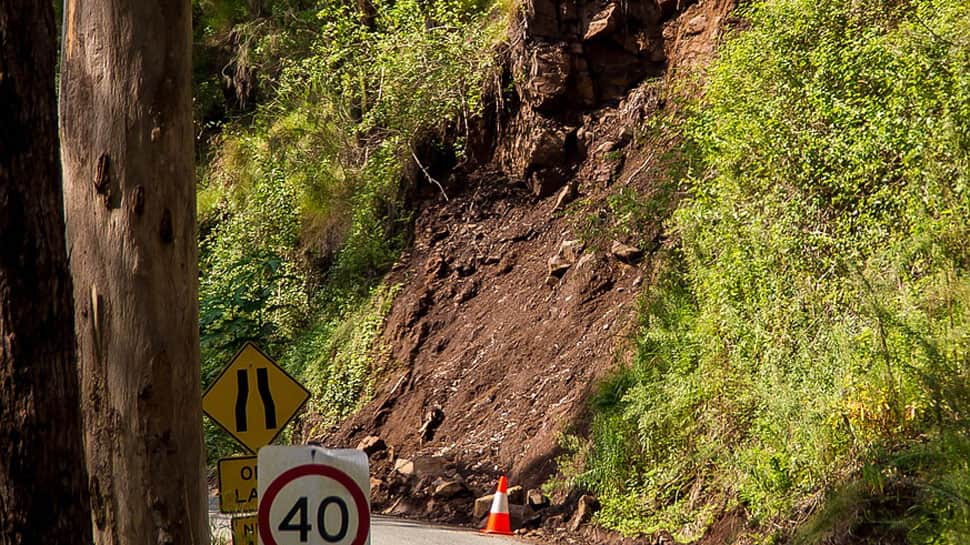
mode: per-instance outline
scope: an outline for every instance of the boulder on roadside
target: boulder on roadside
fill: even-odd
[[[521,486],[517,485],[513,486],[507,488],[507,494],[508,500],[510,504],[523,505],[525,504],[525,497],[524,490]]]
[[[513,504],[509,505],[510,520],[512,528],[520,528],[527,526],[537,527],[541,519],[532,509],[525,505]]]
[[[434,482],[432,495],[436,497],[445,498],[450,498],[460,494],[467,490],[465,483],[460,480],[451,480],[439,479]]]
[[[487,495],[476,498],[473,508],[473,519],[478,520],[489,513],[494,498],[494,494]]]
[[[524,527],[534,528],[538,528],[542,521],[542,517],[526,505],[509,504],[509,512],[510,524],[513,529],[520,529]],[[489,517],[489,512],[486,510],[482,517],[478,518],[478,528],[485,528]]]
[[[595,497],[588,495],[584,495],[579,498],[576,509],[570,522],[570,530],[574,532],[578,530],[580,526],[590,521],[595,511],[599,509],[599,502]]]
[[[533,509],[542,509],[549,506],[550,502],[548,497],[539,489],[530,489],[526,495],[526,505]]]
[[[398,498],[392,505],[380,513],[385,515],[396,516],[413,516],[421,513],[426,504],[422,502],[419,503],[407,498]]]
[[[476,498],[473,509],[473,519],[479,519],[489,513],[494,497],[494,493]],[[525,505],[525,497],[524,490],[521,486],[517,485],[508,488],[507,492],[507,496],[511,512],[512,506],[521,506]]]

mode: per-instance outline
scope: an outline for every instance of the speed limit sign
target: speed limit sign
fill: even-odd
[[[259,491],[258,526],[261,545],[370,545],[369,477],[367,454],[355,449],[326,449],[314,446],[285,447],[281,446],[270,446],[259,449],[258,457]]]

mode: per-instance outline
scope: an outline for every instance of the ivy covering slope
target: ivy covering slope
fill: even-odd
[[[269,7],[231,0],[199,0],[196,5],[198,47],[233,49],[223,73],[237,94],[235,110],[217,91],[222,84],[210,77],[197,78],[197,102],[201,133],[207,138],[199,194],[203,379],[207,385],[244,341],[257,341],[311,388],[314,425],[330,425],[353,410],[367,396],[378,369],[374,369],[375,339],[395,289],[379,282],[405,244],[409,213],[404,206],[408,163],[427,146],[440,146],[445,133],[456,133],[481,107],[480,93],[493,73],[492,47],[500,38],[503,9],[477,0],[367,2],[365,12],[355,4],[295,0],[276,2]],[[231,451],[233,442],[213,426],[205,430],[211,459]],[[463,144],[449,142],[447,153],[461,158]],[[242,106],[243,96],[260,99],[258,107]],[[199,65],[215,64],[203,56]]]
[[[691,196],[681,204],[668,227],[676,244],[666,252],[663,274],[644,296],[635,361],[603,385],[593,401],[592,441],[573,440],[575,480],[597,491],[604,505],[599,522],[629,533],[667,530],[682,542],[696,540],[720,513],[737,511],[761,524],[760,536],[818,543],[840,530],[893,542],[958,544],[970,541],[970,276],[970,5],[959,0],[858,1],[850,0],[763,0],[740,7],[744,30],[736,31],[709,72],[706,94],[685,131],[703,166],[687,179]],[[795,532],[791,521],[814,517]]]

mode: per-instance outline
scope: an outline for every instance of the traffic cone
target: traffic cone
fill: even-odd
[[[512,535],[507,494],[507,480],[505,476],[501,476],[495,493],[486,526],[481,532],[488,534]]]

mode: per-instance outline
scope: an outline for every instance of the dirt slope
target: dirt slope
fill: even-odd
[[[657,218],[636,240],[585,233],[579,227],[604,214],[608,197],[629,186],[643,196],[659,191],[663,176],[660,158],[672,143],[642,135],[637,128],[667,107],[670,83],[708,60],[734,3],[730,0],[691,2],[636,0],[621,4],[580,0],[529,0],[510,32],[508,82],[515,82],[497,118],[488,120],[488,160],[482,166],[454,171],[446,184],[447,201],[435,189],[418,207],[413,248],[391,275],[403,285],[386,322],[381,340],[386,348],[385,377],[374,399],[331,435],[315,440],[352,447],[367,435],[379,435],[392,450],[374,456],[376,504],[388,508],[400,495],[431,495],[431,479],[404,482],[392,470],[394,459],[428,455],[444,456],[451,476],[459,475],[471,489],[450,502],[399,504],[396,512],[468,522],[467,506],[475,494],[487,493],[500,472],[526,487],[538,486],[554,472],[558,435],[564,430],[582,430],[587,397],[596,384],[628,350],[638,294],[650,278],[650,251],[662,243],[661,224],[670,206],[657,210]],[[638,246],[632,256],[612,251],[614,241]]]

